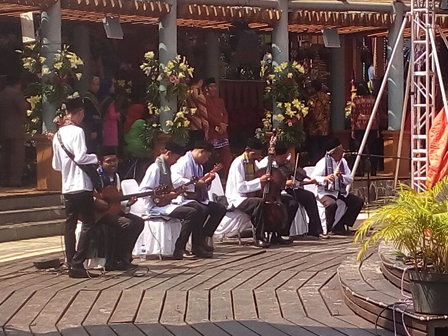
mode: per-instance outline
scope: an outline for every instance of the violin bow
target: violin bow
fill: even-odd
[[[299,160],[300,153],[297,153],[296,156],[295,165],[294,174],[293,179],[294,177],[294,181],[296,181],[296,177],[297,171]]]

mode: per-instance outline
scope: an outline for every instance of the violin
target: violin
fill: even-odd
[[[286,178],[284,174],[277,168],[273,167],[276,140],[277,141],[276,131],[274,131],[270,141],[270,145],[268,157],[268,163],[266,168],[259,169],[256,174],[258,178],[266,174],[270,174],[271,176],[270,180],[262,184],[264,207],[264,218],[265,216],[264,225],[264,232],[277,232],[285,227],[287,217],[285,208],[281,200],[281,191],[285,188]]]

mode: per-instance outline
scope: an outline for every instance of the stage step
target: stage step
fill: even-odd
[[[34,238],[62,235],[65,216],[65,212],[62,195],[55,193],[35,194],[30,193],[24,194],[1,195],[0,199],[0,242],[4,242]]]
[[[399,335],[406,335],[402,322],[402,317],[404,314],[404,319],[407,329],[412,336],[432,336],[447,335],[448,321],[448,316],[424,315],[416,313],[412,310],[412,307],[402,301],[403,299],[400,289],[385,278],[381,270],[382,266],[382,261],[377,252],[370,254],[361,265],[355,260],[355,256],[349,257],[338,269],[338,276],[344,295],[344,299],[347,305],[357,314],[367,320],[389,330],[394,330],[394,311],[395,313],[396,327]]]
[[[23,223],[8,225],[4,225],[0,226],[0,242],[4,242],[22,240],[35,238],[55,236],[62,235],[65,221],[64,219],[55,219],[57,220],[42,221]]]
[[[37,208],[33,208],[13,210],[0,211],[0,226],[4,225],[30,222],[39,221],[48,221],[56,219],[61,219],[65,217],[65,213],[64,206],[60,205],[52,206]]]
[[[43,195],[14,195],[4,197],[0,197],[0,211],[17,210],[22,209],[39,208],[46,207],[63,204],[63,200],[61,194],[47,194]]]

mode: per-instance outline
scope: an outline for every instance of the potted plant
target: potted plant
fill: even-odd
[[[446,190],[448,182],[448,176],[429,190],[419,193],[406,186],[401,186],[398,194],[391,203],[382,207],[369,219],[362,224],[355,235],[355,242],[361,245],[358,257],[358,262],[362,260],[369,246],[383,239],[387,242],[391,242],[397,250],[405,254],[412,261],[413,267],[408,272],[414,304],[414,312],[438,315],[448,315],[448,301],[445,296],[448,285],[448,203],[446,195]]]
[[[303,100],[303,95],[305,75],[305,68],[300,64],[296,62],[289,63],[285,62],[278,65],[272,60],[272,56],[268,53],[261,62],[261,77],[265,79],[267,83],[265,95],[266,100],[275,104],[276,111],[266,111],[263,121],[263,127],[256,130],[256,136],[263,140],[267,139],[271,133],[275,123],[277,124],[278,138],[286,142],[292,148],[296,148],[305,138],[305,133],[303,129],[303,118],[309,112]]]
[[[159,63],[153,52],[146,52],[144,61],[140,67],[148,79],[146,100],[149,113],[150,116],[146,124],[145,131],[142,136],[148,148],[154,152],[154,157],[158,156],[166,141],[170,138],[184,146],[189,140],[189,126],[190,122],[188,116],[195,113],[197,109],[187,108],[188,88],[187,79],[192,77],[194,69],[188,64],[185,57],[176,56],[174,60],[169,61],[166,66]],[[168,100],[172,99],[177,96],[177,111],[174,111],[172,117],[167,120],[165,125],[160,124],[160,114],[172,112],[167,106],[161,106],[162,81],[167,81],[166,92],[166,96]]]

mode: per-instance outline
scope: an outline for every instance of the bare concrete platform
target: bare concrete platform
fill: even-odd
[[[43,256],[36,256],[0,263],[0,336],[31,335],[122,336],[230,336],[369,336],[376,335],[373,325],[353,313],[345,304],[336,271],[340,263],[356,252],[351,237],[333,237],[329,240],[313,241],[300,240],[287,247],[278,247],[262,250],[247,246],[239,246],[233,242],[218,243],[214,258],[178,261],[168,260],[149,260],[141,263],[138,272],[144,276],[134,276],[130,273],[108,272],[99,278],[86,280],[70,279],[67,275],[49,272],[36,271],[32,266],[32,261]],[[379,335],[393,335],[389,332],[379,329]],[[60,251],[49,255],[63,257]]]

